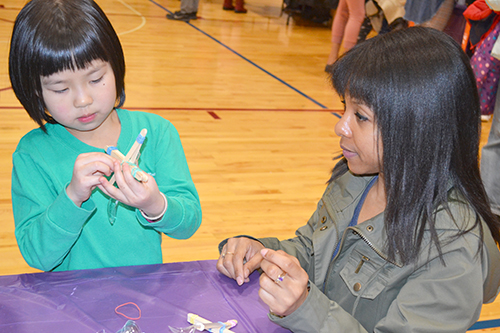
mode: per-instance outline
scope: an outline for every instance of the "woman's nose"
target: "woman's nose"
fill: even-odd
[[[350,126],[349,125],[349,121],[350,117],[345,113],[344,114],[335,126],[335,134],[338,136],[349,137],[351,134]]]

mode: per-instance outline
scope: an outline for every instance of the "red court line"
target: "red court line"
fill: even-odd
[[[221,119],[216,113],[212,111],[208,111],[208,115],[209,114],[215,119]]]
[[[202,111],[206,112],[211,115],[215,119],[222,119],[214,111],[239,111],[262,112],[326,112],[333,113],[338,116],[344,110],[324,109],[269,109],[261,108],[263,109],[255,108],[193,108],[171,107],[131,107],[127,106],[126,109],[130,110],[153,111]],[[24,109],[23,107],[19,106],[0,106],[0,109]]]
[[[174,107],[134,107],[126,106],[126,109],[131,110],[138,110],[161,111],[168,111],[172,110],[187,111],[204,111],[208,112],[213,111],[242,111],[265,112],[330,112],[334,112],[336,113],[341,112],[344,110],[324,109],[282,109],[260,108],[206,108]]]

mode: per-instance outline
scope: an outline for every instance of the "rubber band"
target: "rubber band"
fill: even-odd
[[[219,333],[223,333],[226,328],[226,323],[220,322],[221,321],[217,322],[222,325],[220,329],[219,328]]]
[[[127,164],[129,165],[131,170],[130,171],[133,177],[138,181],[143,182],[147,182],[148,180],[146,173],[141,169],[138,166],[138,165],[132,162],[128,161],[122,161],[120,165]]]
[[[127,302],[116,307],[114,312],[120,315],[121,315],[127,319],[132,320],[139,320],[141,317],[141,310],[137,304],[133,302]],[[118,311],[118,309],[127,305],[134,305],[137,309],[139,313],[139,316],[137,317],[130,317],[121,312]]]
[[[113,150],[117,150],[117,148],[113,146],[108,146],[106,150],[106,153],[109,155],[111,155],[111,153]]]
[[[123,165],[125,163],[129,165],[131,169],[131,173],[133,177],[137,179],[137,173],[142,171],[137,165],[137,164],[127,161],[124,161],[120,164]]]
[[[136,141],[140,144],[142,144],[144,142],[145,138],[145,136],[144,136],[140,134],[139,134],[137,138],[136,137]]]

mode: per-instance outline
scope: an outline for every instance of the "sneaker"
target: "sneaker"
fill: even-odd
[[[172,14],[168,14],[166,15],[167,19],[174,20],[184,21],[187,22],[190,20],[196,20],[197,18],[197,12],[189,13],[184,13],[180,11],[177,11]]]

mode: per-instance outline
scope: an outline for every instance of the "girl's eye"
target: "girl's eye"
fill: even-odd
[[[65,89],[55,90],[53,91],[58,94],[63,93],[68,90],[66,87]]]
[[[101,78],[103,78],[101,75],[101,77],[95,80],[92,80],[91,83],[95,83],[93,84],[98,83],[103,79]]]
[[[368,118],[362,115],[358,112],[356,112],[355,115],[358,119],[358,120],[363,121],[365,121],[370,120]]]

